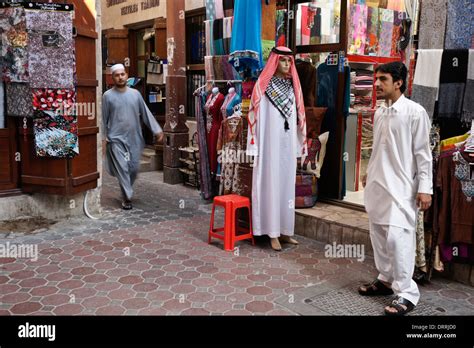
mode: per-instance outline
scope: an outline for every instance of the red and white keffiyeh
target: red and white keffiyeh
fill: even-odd
[[[295,99],[297,108],[298,126],[305,140],[304,146],[306,146],[306,122],[305,109],[302,90],[295,64],[294,58],[290,49],[286,47],[276,47],[271,53],[267,63],[258,80],[252,94],[250,107],[248,116],[248,120],[250,132],[249,136],[251,137],[250,144],[255,144],[256,138],[255,130],[260,115],[259,110],[261,100],[265,93],[271,79],[275,74],[278,69],[280,57],[291,56],[291,65],[289,75],[288,77],[292,79],[293,87],[295,95]]]

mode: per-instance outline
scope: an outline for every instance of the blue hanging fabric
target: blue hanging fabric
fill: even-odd
[[[261,70],[263,62],[262,51],[261,32],[262,24],[261,20],[262,12],[261,1],[249,0],[236,0],[234,10],[234,24],[232,34],[230,61],[237,71],[241,72],[245,71],[249,71],[254,74]]]

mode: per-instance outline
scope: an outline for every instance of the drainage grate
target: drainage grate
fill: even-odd
[[[305,303],[331,315],[344,315],[367,316],[377,316],[383,314],[383,308],[388,305],[394,296],[378,297],[364,297],[359,295],[357,291],[358,286],[360,286],[360,282],[356,282],[337,289],[333,290],[304,299]],[[441,315],[442,312],[424,302],[420,302],[413,312],[408,315],[425,315],[423,316]]]

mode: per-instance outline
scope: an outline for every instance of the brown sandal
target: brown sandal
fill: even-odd
[[[382,296],[393,295],[393,290],[385,285],[380,280],[376,279],[372,283],[364,284],[362,285],[367,289],[363,290],[360,286],[358,290],[358,291],[360,295],[365,296]]]

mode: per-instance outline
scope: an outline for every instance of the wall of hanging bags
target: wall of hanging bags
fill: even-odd
[[[34,132],[36,153],[37,157],[71,158],[79,154],[75,92],[76,80],[75,43],[73,35],[73,6],[65,4],[39,3],[26,2],[19,4],[10,4],[0,3],[0,51],[0,78],[5,84],[5,102],[2,111],[6,117],[32,118]]]

